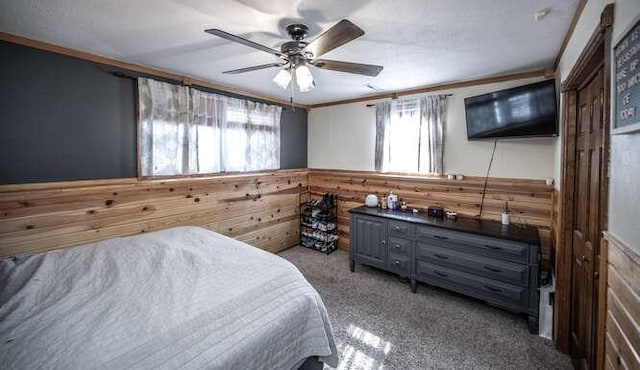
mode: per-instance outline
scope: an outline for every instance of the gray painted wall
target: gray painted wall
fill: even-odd
[[[281,115],[281,168],[307,168],[307,114],[306,110],[299,108],[283,107]]]
[[[56,181],[136,177],[136,88],[134,79],[113,76],[114,68],[70,57],[0,41],[0,80],[2,84],[0,93],[0,184],[11,184]],[[307,168],[307,112],[301,108],[292,112],[290,107],[284,107],[281,120],[281,168]]]
[[[135,97],[133,80],[116,77],[108,73],[105,66],[5,42],[0,42],[0,79],[2,86],[0,95],[0,184],[89,179],[100,179],[136,176],[135,137],[136,130],[134,109]]]

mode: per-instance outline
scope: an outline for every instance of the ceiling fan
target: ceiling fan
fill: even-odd
[[[348,20],[343,19],[310,43],[303,41],[308,32],[308,27],[303,24],[290,24],[285,28],[293,41],[284,42],[281,46],[279,51],[218,29],[209,29],[204,32],[266,52],[281,58],[281,62],[271,63],[226,71],[222,73],[229,74],[238,74],[273,67],[282,68],[274,78],[274,82],[286,90],[294,74],[300,91],[305,92],[313,89],[315,83],[308,67],[308,64],[318,68],[375,77],[382,71],[383,66],[322,59],[317,58],[334,49],[363,35],[364,31]]]

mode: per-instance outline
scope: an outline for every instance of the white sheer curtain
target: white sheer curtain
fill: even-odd
[[[270,169],[276,169],[280,167],[280,127],[281,107],[234,98],[211,93],[199,92],[199,100],[202,104],[215,106],[215,116],[212,120],[215,124],[218,148],[217,158],[219,158],[218,171],[212,172],[243,172]],[[202,119],[195,121],[199,127],[203,126]]]
[[[245,101],[248,120],[247,128],[243,131],[247,134],[247,155],[244,162],[245,166],[245,171],[251,171],[265,168],[274,169],[280,167],[280,120],[282,108],[275,106],[249,101]]]
[[[446,95],[388,101],[376,104],[376,129],[375,160],[376,170],[387,172],[429,173],[441,174],[443,166],[443,127],[445,123],[446,111]]]
[[[234,98],[148,79],[139,78],[141,156],[141,175],[148,176],[203,174],[221,172],[240,172],[280,168],[280,125],[281,107]]]
[[[386,121],[385,134],[383,143],[382,162],[382,171],[405,172],[411,172],[415,173],[418,169],[420,142],[420,107],[418,99],[408,99],[404,100],[394,100],[388,103],[390,106],[388,111],[389,117]]]
[[[443,132],[446,119],[447,99],[447,95],[434,95],[421,98],[421,106],[420,153],[419,172],[424,173],[432,173],[440,175],[443,173],[443,159],[444,147]]]
[[[201,174],[221,172],[223,168],[222,163],[222,152],[220,143],[222,139],[222,127],[225,120],[226,112],[226,105],[219,95],[206,93],[199,90],[191,89],[192,119],[191,132],[197,155],[197,159],[191,168],[191,173]]]
[[[138,82],[139,96],[139,119],[140,157],[141,175],[146,176],[159,176],[189,173],[190,148],[189,143],[189,92],[187,87],[175,85],[144,78],[140,78]]]

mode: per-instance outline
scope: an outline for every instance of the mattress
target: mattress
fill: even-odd
[[[219,234],[198,227],[181,227],[129,237],[116,238],[82,246],[0,261],[0,362],[4,369],[54,368],[59,369],[151,369],[200,368],[223,369],[292,369],[308,357],[317,356],[328,365],[337,366],[337,354],[327,313],[320,296],[291,263],[277,256]]]

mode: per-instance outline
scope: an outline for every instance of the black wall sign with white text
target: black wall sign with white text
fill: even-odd
[[[640,20],[633,26],[614,48],[614,87],[615,105],[614,130],[627,132],[634,128],[640,129]]]

